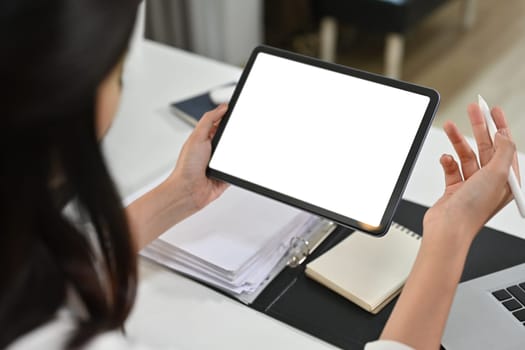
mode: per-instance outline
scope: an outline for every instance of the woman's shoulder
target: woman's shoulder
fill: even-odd
[[[19,350],[64,349],[67,341],[76,327],[73,315],[68,309],[64,308],[59,311],[54,319],[24,335],[18,339],[8,347],[8,350]],[[110,331],[97,336],[90,341],[84,348],[84,350],[151,350],[153,349],[142,344],[135,343],[126,338],[121,331]]]

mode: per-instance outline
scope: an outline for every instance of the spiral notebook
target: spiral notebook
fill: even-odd
[[[306,275],[353,302],[374,315],[399,294],[411,270],[420,246],[420,236],[397,223],[393,223],[385,236],[378,238],[356,231],[332,248],[313,261],[307,264],[305,271]]]

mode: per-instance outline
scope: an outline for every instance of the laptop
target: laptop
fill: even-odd
[[[525,263],[468,281],[459,284],[453,303],[441,344],[448,350],[463,349],[525,349]]]

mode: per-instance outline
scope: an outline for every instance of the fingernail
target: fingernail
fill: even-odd
[[[442,162],[446,162],[444,163],[449,164],[452,160],[452,156],[449,154],[445,154],[447,153],[443,154],[442,154],[441,158]]]

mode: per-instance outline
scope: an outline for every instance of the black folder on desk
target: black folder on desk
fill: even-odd
[[[366,343],[378,338],[395,304],[396,299],[376,315],[371,314],[339,295],[305,276],[304,271],[306,264],[351,234],[350,230],[340,227],[333,232],[300,266],[293,268],[287,267],[267,286],[263,293],[249,306],[276,319],[339,347],[346,349],[362,349]],[[525,240],[485,227],[474,241],[465,265],[462,281],[468,280],[525,262]],[[422,222],[426,207],[403,200],[398,207],[393,220],[415,232],[422,232]]]

